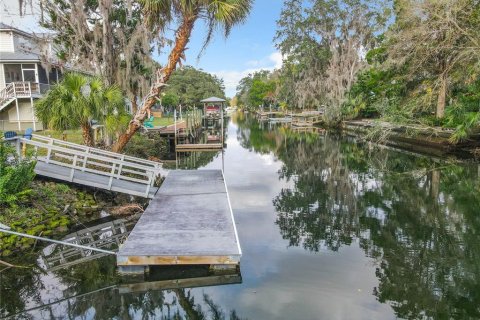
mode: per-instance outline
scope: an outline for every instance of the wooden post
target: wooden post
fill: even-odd
[[[176,107],[174,110],[174,146],[176,150],[177,140],[177,127],[176,118],[177,120],[176,113]]]
[[[27,142],[23,141],[22,146],[22,158],[26,157],[26,143]]]
[[[222,152],[223,154],[224,140],[224,136],[223,129],[224,125],[223,108],[223,102],[221,102],[221,140],[222,148]]]

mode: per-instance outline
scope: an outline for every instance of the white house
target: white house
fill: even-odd
[[[61,76],[59,65],[55,63],[54,51],[52,48],[52,42],[46,37],[39,37],[22,31],[0,22],[0,131],[17,130],[24,130],[31,127],[35,130],[42,130],[42,123],[36,120],[34,113],[34,100],[39,98],[49,89],[50,85],[56,82]],[[50,62],[52,67],[48,73],[41,62],[46,60]]]

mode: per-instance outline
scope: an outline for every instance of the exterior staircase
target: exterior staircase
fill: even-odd
[[[30,82],[13,82],[8,84],[4,89],[0,91],[0,111],[6,107],[16,99],[19,98],[29,98],[33,96],[40,96],[41,92],[40,91],[40,87],[38,83]]]

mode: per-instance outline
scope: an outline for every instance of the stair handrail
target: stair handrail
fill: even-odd
[[[0,91],[0,100],[4,101],[14,97],[15,95],[15,91],[14,82],[10,83],[4,88]]]

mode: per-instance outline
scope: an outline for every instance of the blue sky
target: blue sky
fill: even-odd
[[[250,15],[245,23],[234,28],[226,40],[220,32],[215,33],[215,37],[197,63],[197,57],[206,33],[203,21],[197,21],[186,55],[188,64],[214,74],[224,79],[227,96],[233,97],[238,81],[249,73],[261,69],[267,69],[272,70],[281,66],[281,55],[277,51],[273,43],[276,27],[276,21],[280,16],[283,0],[256,0]]]
[[[220,32],[216,33],[214,38],[202,56],[197,60],[205,35],[205,27],[203,21],[198,21],[196,25],[186,53],[187,60],[186,64],[199,68],[223,78],[225,83],[227,96],[232,97],[235,93],[235,89],[238,81],[249,73],[262,69],[272,70],[281,66],[281,56],[276,50],[273,42],[276,26],[276,21],[279,17],[283,0],[255,0],[250,16],[245,23],[234,28],[226,40]],[[37,1],[33,0],[33,6],[28,8],[24,17],[18,16],[18,0],[5,0],[1,2],[0,14],[2,22],[9,24],[26,31],[38,31],[39,29],[36,23],[36,13],[38,13]],[[165,61],[165,57],[159,57],[160,64]]]

